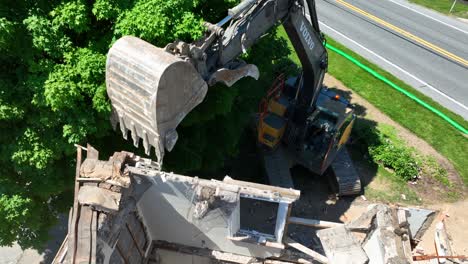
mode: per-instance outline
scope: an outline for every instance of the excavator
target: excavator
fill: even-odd
[[[126,140],[130,132],[135,147],[142,143],[147,155],[153,146],[158,160],[161,164],[165,151],[171,151],[178,138],[176,128],[188,113],[204,100],[209,88],[219,82],[229,87],[242,78],[249,76],[258,80],[259,70],[255,65],[246,63],[239,58],[265,34],[278,24],[282,24],[301,62],[302,71],[298,76],[287,78],[280,76],[262,101],[257,119],[257,140],[261,150],[265,168],[270,184],[289,188],[293,185],[289,169],[297,163],[317,174],[322,175],[332,166],[339,195],[350,195],[359,193],[361,189],[360,181],[344,145],[348,139],[355,119],[352,106],[349,102],[324,86],[323,81],[328,64],[327,52],[324,46],[325,39],[319,27],[314,0],[245,0],[228,11],[228,16],[215,24],[204,22],[206,32],[202,38],[189,44],[178,40],[161,49],[135,37],[125,36],[116,41],[109,51],[106,66],[106,80],[107,92],[113,107],[111,120],[115,129],[118,125]]]

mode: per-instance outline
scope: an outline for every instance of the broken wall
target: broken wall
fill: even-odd
[[[196,194],[197,188],[201,188],[185,182],[165,181],[159,177],[153,177],[154,183],[145,193],[137,203],[138,210],[142,216],[149,233],[153,240],[161,240],[194,247],[205,248],[244,255],[263,258],[280,255],[282,249],[258,245],[254,243],[232,240],[228,238],[233,236],[232,230],[235,225],[234,215],[238,213],[237,199],[237,194],[233,193],[228,194],[228,200],[223,201],[221,200],[209,205],[205,213],[201,207],[203,203],[197,203]],[[156,223],[153,219],[158,219]]]
[[[74,204],[69,216],[68,234],[52,263],[143,263],[147,253],[150,249],[151,241],[137,211],[136,202],[149,184],[143,181],[136,181],[125,172],[125,166],[134,163],[135,155],[125,152],[117,152],[107,161],[98,161],[98,152],[88,145],[86,160],[82,163],[82,153],[81,148],[78,149]]]
[[[165,251],[171,251],[201,257],[192,259],[204,261],[208,258],[215,262],[220,260],[239,263],[249,263],[254,260],[280,256],[284,248],[282,240],[290,205],[300,197],[300,191],[239,181],[226,177],[223,181],[207,180],[162,172],[158,163],[139,157],[127,152],[117,152],[107,161],[98,160],[98,152],[88,145],[87,159],[81,163],[81,149],[78,150],[74,205],[71,211],[68,235],[53,263],[143,263],[147,260],[153,261],[165,261],[178,256]],[[245,201],[251,200],[253,205],[260,201],[278,204],[276,215],[274,234],[264,234],[256,230],[244,230],[240,222],[256,215],[241,215],[241,197]]]

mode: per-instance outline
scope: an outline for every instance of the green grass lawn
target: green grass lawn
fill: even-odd
[[[439,152],[450,160],[460,174],[465,184],[468,184],[468,138],[439,117],[368,73],[336,53],[329,51],[329,73],[339,80],[345,85],[357,93],[395,121],[399,123],[430,144]],[[468,128],[468,122],[461,117],[444,108],[428,97],[422,94],[389,73],[381,69],[332,39],[327,37],[328,43],[344,51],[406,90],[414,94],[424,101],[435,107],[448,116],[466,128]],[[281,37],[287,38],[284,28],[280,28],[279,33]],[[297,56],[293,51],[291,59],[299,63]],[[291,50],[293,50],[290,43]]]
[[[381,166],[379,166],[377,171],[376,176],[373,180],[374,184],[366,185],[364,191],[366,198],[374,201],[396,203],[402,203],[414,205],[419,205],[423,202],[414,191],[409,188],[407,184],[403,179],[399,178],[394,174],[387,171]]]
[[[449,14],[449,11],[454,1],[452,0],[408,0],[411,2],[437,11],[445,14]],[[464,18],[468,18],[468,1],[460,0],[458,0],[454,8],[450,14],[456,16]]]

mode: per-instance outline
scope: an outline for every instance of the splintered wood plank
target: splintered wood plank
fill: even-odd
[[[345,224],[340,223],[325,221],[314,219],[309,219],[297,217],[289,217],[288,221],[290,224],[294,224],[307,226],[317,228],[327,228],[343,226]]]
[[[75,263],[90,263],[91,260],[90,257],[92,253],[91,245],[92,239],[92,223],[93,213],[92,209],[86,206],[82,206],[80,211],[80,215],[78,223],[78,227],[76,237],[76,248]]]
[[[329,263],[329,259],[328,258],[309,248],[297,242],[290,238],[287,238],[286,241],[287,245],[296,249],[308,255],[315,260],[321,263],[325,263],[323,264]]]
[[[77,160],[75,172],[75,179],[74,198],[73,209],[72,207],[70,218],[69,228],[68,251],[70,255],[71,264],[75,264],[75,260],[77,244],[77,238],[78,226],[80,206],[78,202],[77,196],[80,188],[80,184],[77,180],[80,176],[80,169],[82,161],[82,149],[79,147],[77,147],[77,153],[76,160]]]
[[[92,213],[90,229],[91,234],[90,245],[90,250],[91,254],[90,255],[90,263],[96,263],[97,249],[97,238],[98,228],[97,224],[98,218],[98,212],[93,210]]]

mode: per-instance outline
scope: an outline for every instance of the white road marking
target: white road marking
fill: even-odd
[[[421,83],[424,86],[432,90],[456,104],[464,109],[468,111],[468,107],[454,99],[448,95],[441,91],[435,88],[426,82],[422,80],[405,70],[393,63],[372,51],[355,41],[336,30],[331,27],[320,21],[318,22],[323,26],[327,28],[344,38],[356,45],[385,62],[400,71],[417,81]]]
[[[398,1],[391,0],[387,0],[389,1],[400,6],[410,10],[421,15],[438,22],[454,29],[466,34],[468,34],[468,31],[466,31],[450,24],[442,21],[431,16],[427,14],[425,14],[409,6],[396,2]]]

